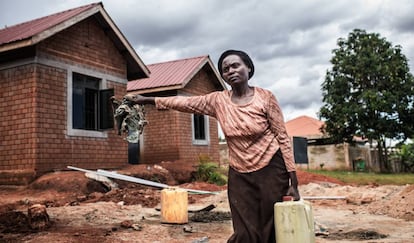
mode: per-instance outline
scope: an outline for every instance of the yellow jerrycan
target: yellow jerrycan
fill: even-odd
[[[171,187],[161,190],[161,223],[180,224],[184,224],[188,223],[188,192],[184,189]]]
[[[314,243],[315,241],[314,216],[313,215],[312,206],[310,202],[303,200],[295,201],[289,196],[283,197],[283,202],[278,202],[274,204],[275,225],[276,239],[276,243]]]

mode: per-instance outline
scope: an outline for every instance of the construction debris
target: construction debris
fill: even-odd
[[[31,229],[36,230],[44,230],[50,227],[51,224],[48,213],[47,213],[45,205],[38,204],[34,204],[28,208],[28,222]]]
[[[99,169],[96,171],[88,170],[71,166],[67,166],[67,168],[74,170],[81,171],[87,173],[93,173],[101,176],[108,177],[116,179],[123,180],[149,186],[165,189],[163,188],[170,188],[173,187],[166,184],[164,184],[147,180],[130,176],[120,174],[116,172],[107,171],[105,170]],[[198,194],[217,194],[220,192],[215,192],[199,190],[189,189],[182,189],[185,190],[189,193]]]
[[[194,213],[203,212],[207,212],[212,210],[217,207],[217,206],[213,204],[208,204],[210,205],[188,205],[188,213]],[[161,211],[161,207],[160,205],[156,207],[155,208],[156,211]]]
[[[90,173],[89,172],[85,173],[85,175],[87,178],[95,180],[100,182],[109,190],[116,188],[118,188],[118,187],[117,183],[114,182],[107,177],[100,175],[96,173]]]
[[[130,220],[125,220],[120,223],[120,224],[122,228],[132,228],[132,229],[137,231],[141,231],[142,229],[143,228],[141,224],[139,224],[135,223]]]

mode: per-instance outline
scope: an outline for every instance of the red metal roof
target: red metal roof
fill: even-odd
[[[101,3],[95,3],[91,4],[68,10],[33,20],[1,29],[0,32],[0,45],[26,39],[38,34],[50,28],[71,18],[81,13],[98,5],[101,5]]]
[[[320,129],[324,124],[324,122],[314,118],[307,116],[300,116],[296,118],[289,121],[285,123],[288,135],[292,137],[294,136],[310,138],[319,138],[323,136],[323,134],[320,130]]]
[[[149,77],[149,71],[145,64],[142,61],[133,48],[106,12],[101,2],[98,2],[71,9],[44,17],[1,29],[0,30],[0,52],[12,50],[34,45],[47,38],[63,30],[68,28],[89,17],[95,16],[99,23],[107,32],[108,37],[113,41],[115,45],[125,58],[127,62],[127,78],[130,80]]]
[[[200,69],[207,63],[212,65],[209,56],[200,56],[196,57],[171,61],[166,62],[147,65],[150,71],[150,77],[148,78],[140,79],[128,82],[127,87],[127,91],[146,90],[158,88],[172,88],[183,88]],[[218,75],[219,82],[221,82],[221,78]],[[212,66],[213,70],[215,68]]]

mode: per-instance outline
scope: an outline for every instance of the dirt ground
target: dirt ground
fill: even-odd
[[[226,186],[219,186],[202,182],[191,182],[195,167],[174,162],[164,162],[157,165],[130,165],[116,172],[123,174],[184,188],[218,192],[214,194],[189,194],[188,199],[189,221],[185,224],[167,224],[160,221],[160,189],[135,183],[112,179],[110,183],[103,183],[86,177],[84,172],[70,170],[50,173],[42,176],[26,187],[0,187],[0,242],[148,242],[152,243],[175,242],[201,243],[206,242],[225,242],[232,232],[232,228],[226,191]],[[347,185],[334,179],[298,170],[299,188],[302,197],[344,197],[344,199],[309,200],[312,204],[315,221],[316,242],[414,242],[414,185],[397,186],[393,185],[380,186],[376,185],[359,186]],[[41,229],[33,229],[28,226],[28,208],[35,204],[45,205],[51,224]],[[207,211],[196,211],[208,205],[214,205],[214,209]]]

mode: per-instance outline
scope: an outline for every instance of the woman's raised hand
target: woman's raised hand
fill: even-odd
[[[147,97],[137,94],[128,94],[124,96],[124,100],[125,99],[134,103],[135,104],[141,104],[139,105],[148,104],[155,104],[155,98],[153,97]]]

